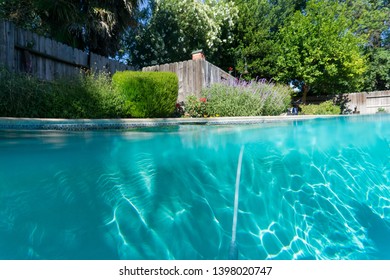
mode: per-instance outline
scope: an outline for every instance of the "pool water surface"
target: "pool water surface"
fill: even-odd
[[[73,132],[0,130],[0,259],[201,259],[212,260],[227,259],[231,237],[236,174],[240,149],[244,147],[241,170],[236,239],[239,259],[390,259],[390,115],[356,116],[265,124],[212,126],[190,125],[122,130]]]

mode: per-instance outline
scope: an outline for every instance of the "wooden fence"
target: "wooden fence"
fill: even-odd
[[[376,91],[374,92],[370,92],[352,93],[347,95],[350,101],[348,104],[350,109],[353,110],[355,109],[361,113],[359,114],[373,114],[379,112],[377,111],[383,109],[390,113],[390,91]]]
[[[232,82],[236,79],[226,72],[214,65],[210,63],[203,59],[197,60],[191,60],[175,63],[145,67],[141,70],[147,72],[147,71],[164,72],[173,72],[177,74],[179,81],[179,85],[178,102],[185,101],[187,96],[193,94],[200,97],[201,92],[202,88],[207,87],[215,83],[219,83],[223,81],[228,82],[228,83]]]
[[[98,71],[103,71],[113,73],[119,70],[133,69],[129,66],[93,53],[89,53],[76,49],[53,40],[22,29],[15,26],[12,22],[0,21],[0,65],[6,66],[9,70],[17,72],[26,72],[34,75],[43,80],[51,80],[57,77],[73,75],[79,73],[80,69]]]
[[[383,109],[390,113],[390,92],[389,90],[383,91],[363,92],[343,94],[341,95],[346,102],[346,108],[349,113],[357,112],[361,114],[374,114]],[[307,104],[318,104],[327,100],[335,100],[340,99],[340,96],[307,96]]]

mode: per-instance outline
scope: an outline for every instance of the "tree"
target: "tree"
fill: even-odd
[[[307,0],[233,0],[239,9],[239,18],[235,29],[236,47],[235,55],[237,68],[240,73],[249,78],[255,78],[259,77],[263,78],[272,79],[275,75],[277,52],[278,47],[277,42],[277,34],[281,27],[285,24],[286,20],[296,11],[304,10]]]
[[[31,30],[35,29],[36,31],[41,25],[41,21],[39,17],[33,4],[33,0],[0,0],[0,19],[3,19],[14,22],[17,25],[23,28]]]
[[[390,9],[390,2],[387,0],[350,0],[346,1],[349,7],[352,19],[354,17],[354,28],[356,33],[365,37],[367,41],[364,47],[365,53],[368,59],[368,64],[367,71],[365,75],[365,79],[364,90],[386,90],[390,89],[390,23],[389,19]]]
[[[138,0],[108,0],[104,1],[92,0],[24,0],[18,1],[14,0],[4,1],[0,1],[0,17],[10,20],[23,27],[34,31],[38,31],[57,40],[75,47],[88,50],[103,55],[115,55],[118,49],[122,32],[133,23],[133,13],[138,4]]]
[[[369,58],[368,68],[365,77],[365,85],[364,89],[369,91],[378,90],[390,90],[390,50],[383,48],[375,48],[368,51],[368,60]]]
[[[193,50],[202,49],[205,53],[208,60],[214,63],[220,64],[225,58],[220,54],[229,49],[229,45],[233,40],[231,31],[234,24],[234,20],[237,16],[238,12],[234,5],[230,1],[216,0],[199,1],[197,0],[156,0],[150,2],[149,6],[138,13],[138,18],[139,25],[129,30],[123,42],[125,51],[129,53],[129,63],[140,68],[147,65],[168,63],[177,61],[188,60]]]
[[[359,46],[365,41],[352,32],[352,22],[348,16],[346,4],[329,1],[318,1],[312,0],[308,2],[305,10],[295,12],[281,29],[279,33],[279,40],[280,48],[277,61],[277,80],[286,82],[297,81],[303,83],[303,102],[305,102],[309,89],[318,94],[333,94],[360,90],[363,84],[363,75],[366,70],[364,57]]]

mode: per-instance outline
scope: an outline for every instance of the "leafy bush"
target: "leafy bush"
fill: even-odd
[[[207,104],[206,109],[207,115],[214,116],[249,116],[272,115],[278,115],[286,111],[291,102],[291,90],[288,86],[277,85],[263,81],[250,81],[252,82],[239,81],[233,85],[225,84],[214,84],[209,88],[205,89],[202,93],[207,100]]]
[[[339,106],[334,105],[332,101],[326,101],[317,105],[312,104],[306,105],[302,105],[300,106],[302,110],[302,114],[309,115],[337,115],[341,113],[341,110]]]
[[[185,116],[194,117],[206,117],[208,116],[207,111],[207,104],[206,106],[207,99],[205,98],[200,98],[200,99],[193,95],[189,96],[188,95],[185,105]]]
[[[378,108],[376,113],[387,113],[386,109],[382,107]]]
[[[46,104],[45,108],[51,109],[50,115],[66,118],[111,118],[128,117],[129,115],[125,106],[125,97],[119,93],[115,91],[111,84],[111,80],[109,76],[104,73],[93,75],[81,75],[76,77],[57,80],[50,85],[52,92],[48,94],[45,99]]]
[[[46,95],[50,91],[41,81],[26,75],[15,74],[8,71],[4,68],[0,68],[0,117],[40,117],[43,112],[43,99],[41,97]]]
[[[175,111],[177,97],[178,95],[178,79],[175,73],[167,72],[139,72],[126,71],[122,72],[116,72],[113,77],[113,83],[119,92],[126,96],[126,104],[132,117],[137,117],[141,118],[150,117],[168,117],[173,115]]]
[[[12,73],[3,68],[0,68],[0,116],[5,117],[51,118],[112,118],[125,117],[129,116],[128,111],[125,105],[125,97],[115,91],[111,84],[111,80],[109,76],[104,73],[93,75],[87,75],[81,74],[75,77],[59,79],[52,82],[42,81],[34,77],[24,74]]]

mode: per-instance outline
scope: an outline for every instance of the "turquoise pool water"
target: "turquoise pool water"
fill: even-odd
[[[390,259],[390,115],[376,115],[237,126],[186,126],[136,129],[123,131],[59,132],[25,131],[0,131],[0,259],[227,259],[232,231],[234,193],[238,158],[241,147],[245,147],[242,162],[236,238],[239,259]]]

